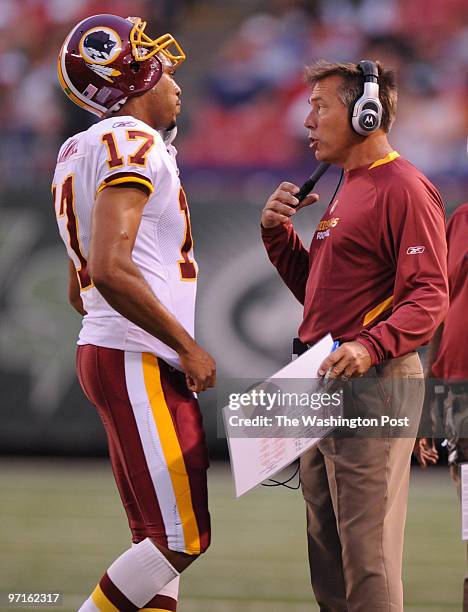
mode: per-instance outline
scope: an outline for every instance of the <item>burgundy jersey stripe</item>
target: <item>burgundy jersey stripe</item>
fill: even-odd
[[[151,184],[151,180],[147,177],[141,174],[134,172],[116,172],[104,179],[102,183],[107,184],[117,179],[122,178],[135,178],[142,179]]]

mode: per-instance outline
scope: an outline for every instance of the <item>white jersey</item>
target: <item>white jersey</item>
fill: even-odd
[[[169,347],[122,316],[108,304],[93,284],[88,274],[86,263],[88,258],[92,212],[97,194],[108,186],[132,182],[144,184],[152,192],[145,206],[132,255],[133,259],[158,299],[193,337],[197,271],[197,265],[193,258],[190,218],[185,195],[180,185],[174,147],[164,142],[159,132],[129,115],[106,119],[66,141],[60,149],[52,187],[59,230],[69,256],[76,266],[84,308],[87,313],[84,317],[78,344],[90,344],[129,351],[150,352],[181,369],[177,353]]]

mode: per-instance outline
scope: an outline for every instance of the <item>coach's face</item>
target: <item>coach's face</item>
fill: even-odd
[[[341,83],[341,76],[331,76],[315,83],[309,99],[310,111],[305,120],[304,124],[307,129],[311,148],[314,152],[318,161],[341,165],[348,156],[351,148],[357,144],[359,137],[352,129],[349,120],[348,109],[341,100],[337,92],[337,88]]]

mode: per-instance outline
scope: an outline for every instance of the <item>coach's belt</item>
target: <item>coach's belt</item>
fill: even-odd
[[[455,394],[461,394],[468,393],[468,384],[467,380],[462,382],[451,382],[446,384],[448,390]]]

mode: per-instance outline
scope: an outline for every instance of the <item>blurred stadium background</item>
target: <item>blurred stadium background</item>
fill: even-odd
[[[444,197],[448,213],[467,199],[468,171],[466,140],[468,121],[468,8],[465,0],[157,0],[0,0],[0,300],[1,473],[0,522],[0,591],[27,589],[64,590],[69,598],[63,610],[72,610],[127,539],[126,527],[105,460],[105,439],[98,419],[81,394],[74,377],[74,344],[80,320],[66,304],[67,261],[56,230],[50,195],[50,182],[59,145],[68,135],[87,128],[94,118],[68,102],[58,88],[55,70],[57,52],[72,24],[90,14],[110,12],[124,16],[138,15],[149,21],[149,33],[174,32],[189,56],[176,76],[183,89],[183,110],[177,142],[182,179],[189,198],[200,274],[197,329],[200,342],[217,357],[220,377],[255,377],[270,373],[289,358],[290,340],[300,320],[300,309],[270,267],[259,240],[259,215],[265,199],[280,180],[302,181],[314,168],[302,123],[306,113],[307,90],[302,81],[303,64],[314,59],[344,60],[379,59],[398,71],[400,93],[398,117],[390,139],[395,148],[429,175]],[[213,552],[187,575],[181,612],[308,610],[314,609],[308,584],[301,497],[285,491],[257,491],[235,502],[228,472],[220,463],[212,473],[212,504],[215,528]],[[416,469],[407,530],[406,586],[409,611],[446,611],[459,609],[464,549],[459,541],[457,503],[443,467],[423,475]],[[335,188],[338,174],[330,171],[320,184],[321,203],[301,214],[299,230],[309,236]],[[213,458],[226,458],[225,442],[216,437],[215,393],[206,393],[201,400]]]

